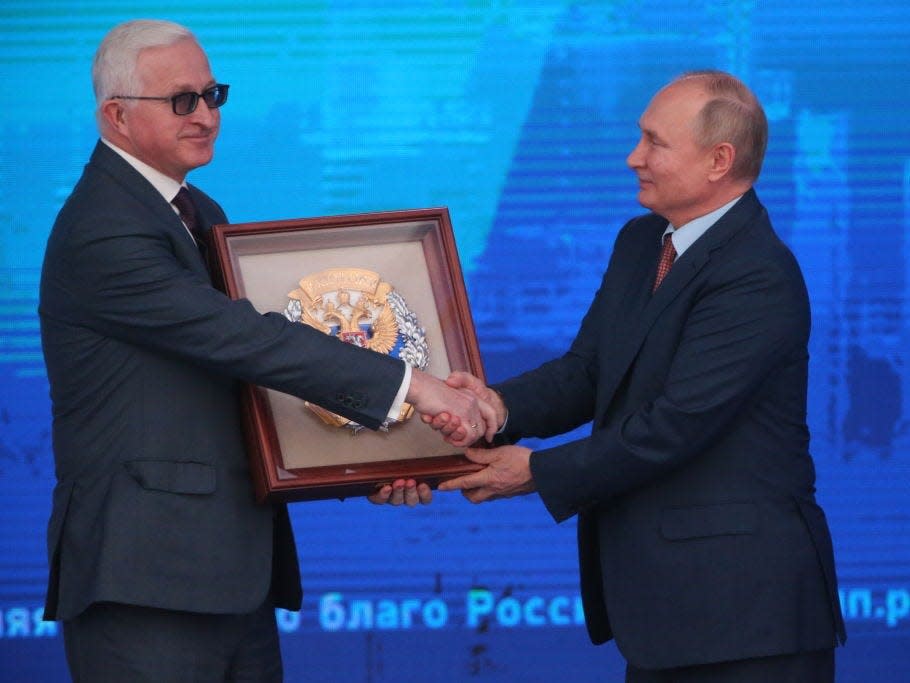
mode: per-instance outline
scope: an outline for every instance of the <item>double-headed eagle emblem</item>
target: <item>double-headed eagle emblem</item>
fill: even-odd
[[[293,322],[300,322],[346,342],[399,358],[415,368],[425,370],[430,359],[425,330],[420,326],[416,317],[408,308],[402,296],[387,282],[382,281],[380,275],[372,271],[356,268],[331,268],[312,274],[300,280],[298,288],[288,294],[289,301],[283,315]],[[307,406],[328,424],[358,431],[361,425],[308,402]],[[389,422],[400,422],[410,418],[413,407],[405,403],[398,419]]]

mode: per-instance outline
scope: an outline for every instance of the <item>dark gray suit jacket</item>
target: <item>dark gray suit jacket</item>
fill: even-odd
[[[120,156],[99,142],[82,176],[58,216],[48,241],[41,282],[39,314],[53,409],[53,440],[57,479],[47,539],[51,571],[45,618],[70,619],[95,601],[108,601],[206,613],[245,613],[261,605],[271,586],[278,606],[299,608],[301,592],[294,543],[284,506],[257,505],[253,498],[238,409],[238,379],[297,395],[375,429],[384,419],[404,376],[401,361],[353,347],[276,314],[260,315],[247,301],[232,301],[213,287],[196,247],[171,205]],[[219,206],[197,189],[190,188],[204,225],[227,222]]]
[[[837,595],[831,540],[823,512],[814,500],[815,469],[809,454],[806,403],[810,314],[806,289],[797,262],[774,232],[753,190],[749,192],[679,258],[655,294],[650,292],[666,220],[653,214],[631,220],[619,234],[603,281],[567,355],[499,386],[510,412],[507,438],[555,435],[592,420],[592,436],[532,454],[533,477],[544,503],[558,522],[577,515],[582,592],[589,632],[594,643],[615,637],[620,651],[634,666],[658,669],[827,648],[845,636]]]

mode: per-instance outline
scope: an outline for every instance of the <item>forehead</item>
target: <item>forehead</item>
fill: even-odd
[[[691,124],[709,97],[704,89],[694,83],[680,82],[665,87],[654,96],[639,120],[640,127],[645,131],[668,134],[690,130]]]
[[[146,48],[141,51],[137,60],[136,73],[147,88],[187,89],[195,90],[214,82],[206,54],[194,39],[183,39],[171,45]]]

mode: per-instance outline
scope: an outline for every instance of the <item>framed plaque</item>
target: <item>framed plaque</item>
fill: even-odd
[[[212,229],[216,274],[229,297],[248,299],[259,312],[278,311],[296,324],[307,324],[349,342],[391,354],[443,380],[452,370],[467,370],[480,377],[484,376],[448,211],[444,207],[279,221],[216,225]],[[371,431],[299,398],[249,384],[243,391],[243,412],[252,474],[257,500],[293,501],[365,495],[398,478],[412,478],[435,486],[439,481],[480,469],[415,416],[404,415],[386,430]]]

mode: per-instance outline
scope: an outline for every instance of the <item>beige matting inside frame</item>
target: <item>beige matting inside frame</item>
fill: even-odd
[[[257,253],[255,245],[262,241],[255,237],[233,239],[235,271],[242,296],[250,300],[257,310],[283,312],[289,300],[288,293],[297,288],[299,280],[312,273],[331,268],[364,268],[376,272],[400,294],[425,331],[430,351],[428,373],[443,379],[451,372],[420,235],[424,233],[419,224],[402,224],[402,241],[358,245],[330,246],[337,231],[310,230],[286,235],[280,252]],[[349,427],[334,427],[326,424],[298,398],[272,390],[266,391],[286,469],[362,463],[450,455],[461,451],[445,443],[438,434],[421,422],[417,413],[407,422],[394,425],[386,432],[363,429],[355,434]],[[345,228],[348,238],[359,228]],[[300,243],[296,249],[288,241]],[[327,246],[318,246],[321,240],[327,242]]]

